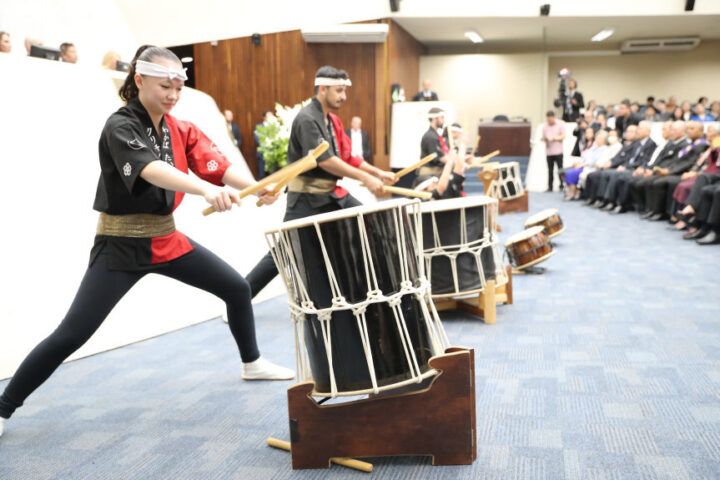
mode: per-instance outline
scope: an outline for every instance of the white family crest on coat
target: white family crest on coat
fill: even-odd
[[[218,168],[218,162],[214,160],[212,160],[207,163],[207,167],[208,171],[216,171]]]
[[[123,174],[126,176],[130,176],[132,172],[132,166],[127,161],[123,167]]]
[[[132,139],[134,140],[128,140],[127,143],[128,147],[129,147],[134,150],[140,150],[147,147],[146,146],[146,145],[136,138]]]

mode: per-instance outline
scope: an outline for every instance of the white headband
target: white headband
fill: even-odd
[[[314,86],[351,86],[352,82],[348,79],[337,78],[319,77],[315,77]]]
[[[140,60],[137,60],[135,70],[138,74],[156,77],[169,78],[170,80],[179,79],[185,81],[188,79],[184,68],[181,70],[173,69],[153,63]]]
[[[423,191],[432,184],[437,182],[439,181],[437,177],[433,176],[417,185],[414,189],[416,191]]]
[[[453,125],[449,126],[449,130],[454,132],[458,132],[462,133],[463,131],[462,127],[452,126]]]
[[[435,113],[428,113],[428,119],[431,119],[445,116],[445,112],[443,111]]]

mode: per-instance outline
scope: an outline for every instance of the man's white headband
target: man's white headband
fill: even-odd
[[[167,67],[153,63],[140,60],[137,60],[135,70],[138,74],[155,77],[168,78],[171,80],[178,79],[185,81],[188,79],[184,69],[180,70],[175,69],[171,69]]]
[[[428,119],[431,119],[445,116],[445,112],[443,111],[439,111],[441,112],[429,113],[428,114]]]
[[[351,86],[352,82],[348,79],[337,78],[319,77],[315,77],[314,86]]]
[[[431,185],[438,182],[439,181],[437,177],[433,176],[417,185],[414,190],[417,191],[423,191]]]

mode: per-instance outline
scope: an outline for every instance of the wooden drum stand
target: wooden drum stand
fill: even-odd
[[[498,213],[501,214],[515,212],[528,212],[528,193],[526,189],[525,192],[519,197],[509,200],[497,199],[499,203],[498,208]],[[483,168],[478,174],[478,179],[484,184],[484,194],[487,196],[492,196],[492,182],[498,181],[499,173],[493,166],[497,164],[490,163],[483,166]]]
[[[444,354],[431,358],[429,363],[439,374],[422,384],[420,390],[410,391],[406,389],[392,390],[360,400],[337,404],[321,405],[312,396],[314,382],[300,383],[288,388],[288,401],[292,464],[293,469],[329,468],[331,462],[369,471],[373,468],[361,468],[370,464],[342,457],[365,457],[407,455],[429,455],[433,457],[433,465],[470,465],[477,457],[474,354],[471,348],[451,347]]]

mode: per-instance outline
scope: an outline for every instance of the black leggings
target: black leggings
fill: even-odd
[[[83,345],[101,325],[109,313],[131,287],[149,272],[166,276],[211,293],[225,301],[227,308],[228,324],[237,344],[243,362],[251,362],[259,358],[249,286],[246,280],[224,261],[202,246],[191,241],[194,251],[152,270],[139,272],[112,271],[107,269],[107,258],[105,251],[101,252],[86,272],[73,302],[66,316],[54,332],[34,348],[20,366],[0,398],[0,417],[9,418],[15,410],[22,405],[26,398],[46,380],[65,359]]]

